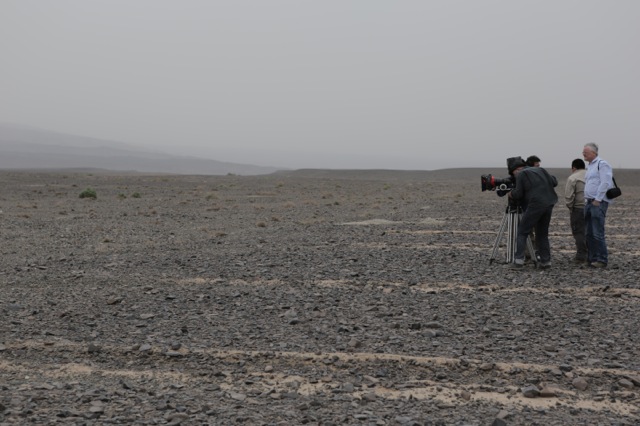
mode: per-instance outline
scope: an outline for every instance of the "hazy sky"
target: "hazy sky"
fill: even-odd
[[[115,140],[172,152],[234,162],[283,167],[423,169],[504,165],[508,156],[537,154],[547,167],[568,167],[587,141],[600,143],[600,154],[615,167],[636,168],[640,151],[640,0],[235,0],[55,0],[0,0],[0,122],[24,124],[62,132]]]

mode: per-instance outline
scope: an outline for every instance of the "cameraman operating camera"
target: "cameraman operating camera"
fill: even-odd
[[[559,199],[554,189],[557,185],[557,177],[550,175],[543,167],[528,167],[522,157],[512,157],[507,160],[508,171],[515,177],[515,188],[508,193],[509,198],[526,206],[518,227],[516,249],[513,266],[515,268],[523,268],[525,260],[525,252],[527,240],[531,231],[535,229],[537,247],[540,258],[540,267],[544,269],[551,267],[550,247],[548,237],[549,226],[553,208]]]

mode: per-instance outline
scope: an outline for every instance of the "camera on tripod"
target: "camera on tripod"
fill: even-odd
[[[506,233],[507,241],[507,251],[505,259],[506,263],[511,263],[515,262],[515,253],[517,249],[517,229],[523,213],[523,206],[518,202],[508,197],[508,204],[495,241],[490,259],[490,263],[494,262],[501,241]],[[503,178],[497,178],[489,174],[481,176],[481,185],[482,191],[491,191],[495,190],[498,196],[503,196],[516,187],[516,178],[513,172],[522,167],[526,167],[526,163],[520,156],[507,158],[507,168],[509,173],[509,177]],[[538,259],[530,236],[527,236],[526,249],[536,265],[538,264]]]

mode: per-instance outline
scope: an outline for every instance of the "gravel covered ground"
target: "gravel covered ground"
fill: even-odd
[[[573,248],[568,211],[561,202],[555,209],[551,231],[552,269],[540,271],[531,264],[515,272],[502,263],[506,249],[501,243],[497,262],[489,262],[506,205],[494,192],[480,192],[480,174],[493,171],[467,169],[429,172],[301,171],[264,176],[155,176],[130,174],[1,172],[0,359],[0,424],[102,424],[391,425],[634,425],[640,422],[639,222],[640,171],[615,172],[624,195],[608,210],[609,268],[602,270],[572,264]],[[78,198],[86,187],[96,190],[97,199]],[[560,194],[567,175],[557,171]]]

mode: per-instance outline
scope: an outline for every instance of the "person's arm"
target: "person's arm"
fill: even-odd
[[[566,183],[565,190],[565,194],[564,194],[566,206],[570,209],[572,209],[574,205],[575,201],[576,183],[578,182],[570,177],[569,178]]]
[[[515,182],[515,188],[510,191],[509,196],[511,198],[515,200],[519,200],[523,198],[524,194],[524,187],[525,173],[521,172],[520,172],[518,176],[516,177]]]
[[[605,161],[601,159],[598,165],[598,170],[600,182],[595,200],[596,201],[600,202],[606,198],[606,191],[612,186],[612,182],[613,172],[611,166]]]

